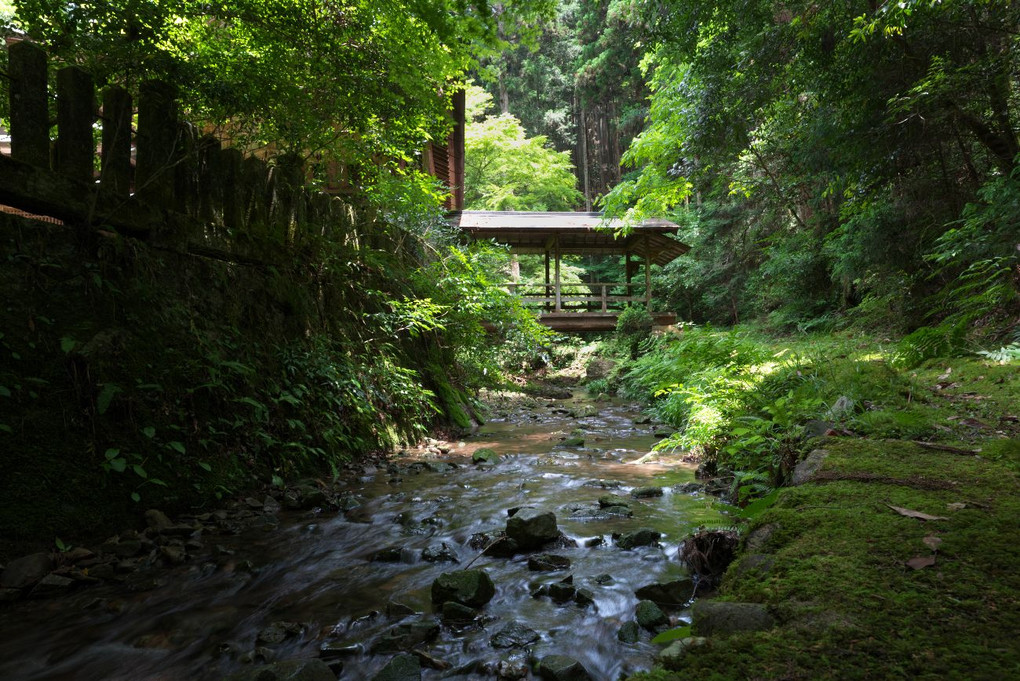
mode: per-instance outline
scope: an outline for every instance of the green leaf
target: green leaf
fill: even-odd
[[[5,424],[0,424],[0,431],[8,433],[13,433],[13,431],[11,427]]]
[[[60,552],[66,552],[70,547],[63,542],[59,537],[55,537],[55,545]]]
[[[120,387],[111,383],[105,383],[96,401],[97,411],[99,414],[103,414],[107,411],[114,396],[123,391]]]
[[[141,498],[139,493],[137,492],[132,492],[130,496],[132,500],[136,502],[140,502]]]
[[[186,449],[184,444],[178,441],[170,441],[167,446],[181,454],[186,454]]]
[[[271,482],[273,486],[281,488],[284,487],[284,481],[281,476],[274,474],[271,479]]]
[[[61,345],[61,349],[64,354],[70,353],[77,345],[77,341],[69,337],[62,337],[60,340]]]
[[[777,500],[781,491],[777,489],[747,505],[738,511],[739,515],[745,518],[753,518],[771,507]]]
[[[691,625],[687,625],[672,629],[662,632],[651,639],[651,642],[657,644],[667,643],[689,637],[691,636],[692,630]]]
[[[121,473],[125,471],[127,466],[127,461],[123,458],[116,458],[109,461],[110,468],[116,472]]]
[[[110,448],[106,450],[104,455],[107,461],[109,461],[115,458],[120,454],[120,450],[115,448]]]
[[[136,474],[140,477],[144,479],[148,477],[147,473],[141,465],[136,464],[132,466],[132,468]]]
[[[142,432],[146,437],[150,438],[154,438],[156,433],[156,429],[151,426],[143,428]]]
[[[211,465],[206,462],[198,462],[199,467],[208,472],[212,472],[212,468]]]
[[[163,487],[169,487],[169,485],[165,482],[160,479],[156,478],[151,478],[147,481],[149,482]]]
[[[244,397],[236,400],[238,403],[245,404],[250,406],[258,412],[262,412],[265,411],[265,405],[257,401],[250,397]]]
[[[0,396],[4,397],[8,397],[12,396],[10,391],[6,386],[0,385]]]

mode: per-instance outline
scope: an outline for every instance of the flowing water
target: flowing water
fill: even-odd
[[[650,451],[656,439],[651,425],[635,425],[638,413],[629,405],[599,403],[595,415],[576,417],[594,410],[588,401],[546,400],[496,419],[438,459],[459,464],[454,467],[412,465],[410,456],[395,459],[398,468],[369,468],[348,486],[361,505],[346,512],[282,512],[276,522],[250,528],[239,534],[203,538],[206,546],[187,564],[159,570],[156,589],[132,592],[110,583],[56,599],[20,602],[0,611],[0,679],[221,679],[245,668],[246,657],[316,657],[323,642],[349,645],[340,679],[371,679],[392,655],[367,653],[381,634],[398,623],[423,617],[397,614],[393,602],[431,618],[430,586],[439,573],[467,566],[486,569],[496,584],[496,593],[473,626],[443,628],[437,640],[424,646],[431,656],[452,665],[448,671],[425,669],[423,678],[491,678],[498,661],[561,653],[579,659],[594,679],[607,681],[649,666],[659,646],[647,642],[621,644],[616,635],[621,624],[634,618],[635,588],[681,575],[676,559],[677,542],[699,526],[727,523],[713,497],[675,492],[670,486],[694,480],[693,469],[682,464],[631,463]],[[556,512],[561,531],[578,546],[554,550],[573,563],[567,572],[530,572],[525,555],[508,558],[485,557],[468,543],[473,534],[504,529],[508,509],[527,505]],[[568,575],[594,596],[594,605],[557,604],[530,594],[532,584],[557,582]],[[526,652],[493,649],[489,638],[509,622],[520,622],[542,635]],[[644,527],[663,532],[661,546],[620,550],[609,536]],[[634,517],[591,519],[599,497],[611,492],[626,497]],[[280,621],[301,624],[286,640],[273,646],[255,641],[259,630]],[[459,562],[428,562],[421,559],[421,550],[444,542]],[[496,465],[472,466],[469,454],[485,446],[503,455]],[[663,486],[664,496],[633,500],[628,492],[643,486]],[[585,447],[565,447],[560,440],[572,431],[585,437]],[[376,551],[396,548],[393,562],[372,561]]]

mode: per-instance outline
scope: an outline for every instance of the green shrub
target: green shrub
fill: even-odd
[[[651,335],[654,324],[654,319],[645,307],[637,305],[631,305],[622,311],[618,318],[615,332],[617,340],[628,349],[631,359],[637,359],[641,344],[648,339]]]

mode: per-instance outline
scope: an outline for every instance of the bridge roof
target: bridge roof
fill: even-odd
[[[455,211],[449,214],[450,223],[471,235],[475,239],[486,240],[491,239],[510,246],[513,252],[525,254],[540,254],[553,251],[558,240],[558,249],[561,254],[602,255],[629,254],[643,259],[647,255],[654,264],[665,265],[691,248],[673,237],[679,228],[675,223],[659,219],[645,221],[633,227],[628,235],[616,237],[615,233],[623,228],[623,221],[618,219],[604,220],[602,213],[570,212],[509,212],[487,211]]]

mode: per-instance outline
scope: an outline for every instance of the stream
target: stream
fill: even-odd
[[[313,509],[259,515],[236,533],[208,534],[192,544],[190,561],[154,570],[151,577],[104,583],[50,599],[23,600],[0,609],[0,680],[95,679],[170,680],[221,679],[266,661],[318,656],[324,643],[336,659],[340,679],[371,680],[394,654],[370,652],[383,634],[401,622],[440,621],[429,600],[432,583],[442,573],[469,567],[485,569],[495,584],[495,594],[471,625],[443,623],[438,638],[422,647],[441,669],[423,668],[422,679],[459,678],[493,679],[502,660],[502,678],[536,678],[520,675],[530,659],[558,653],[578,660],[597,681],[614,681],[622,675],[650,667],[658,648],[645,631],[637,643],[622,643],[616,635],[623,623],[635,619],[636,588],[683,575],[676,558],[678,542],[698,527],[730,524],[715,497],[673,489],[694,480],[694,467],[681,463],[632,463],[649,452],[657,439],[654,425],[641,423],[635,405],[575,399],[533,399],[500,409],[475,435],[437,450],[413,450],[393,458],[391,465],[367,466],[346,485],[344,512]],[[569,558],[570,569],[548,572],[529,571],[527,553],[507,558],[481,555],[486,539],[474,535],[504,530],[509,510],[526,505],[555,512],[560,531],[577,546],[562,541],[546,551]],[[535,585],[559,582],[568,576],[592,601],[560,603],[530,594]],[[495,648],[489,639],[509,623],[519,623],[538,633],[539,639],[523,648]],[[622,550],[611,536],[651,527],[662,534],[659,544]],[[600,513],[598,499],[610,493],[621,496],[634,517]],[[471,454],[488,447],[500,455],[498,462],[472,465]],[[662,487],[662,496],[632,497],[635,488]],[[673,625],[687,621],[688,611],[672,612]],[[584,445],[566,446],[568,437],[583,437]]]

